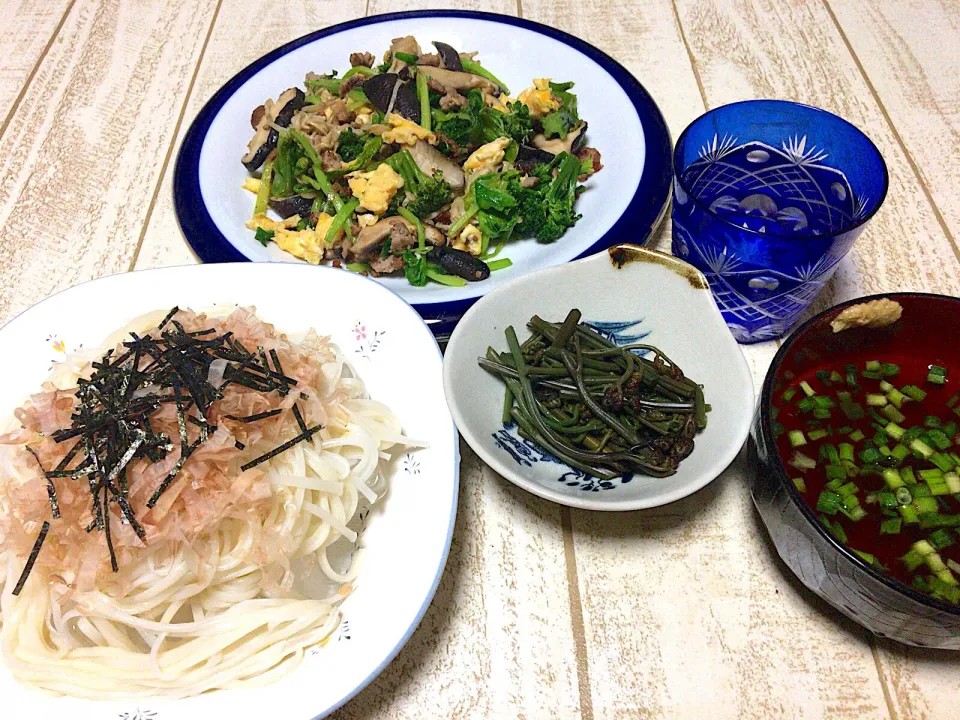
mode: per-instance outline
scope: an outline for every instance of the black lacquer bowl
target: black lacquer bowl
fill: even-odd
[[[772,399],[786,387],[785,372],[798,373],[826,362],[838,366],[871,358],[955,357],[960,330],[960,299],[945,296],[913,293],[898,293],[859,299],[838,305],[820,314],[796,329],[779,349],[765,379],[749,445],[756,472],[752,489],[753,499],[780,557],[806,587],[849,618],[877,635],[910,645],[946,649],[960,649],[960,607],[921,593],[873,568],[833,538],[801,497],[779,457],[773,433]],[[902,319],[887,328],[855,328],[834,334],[829,323],[847,306],[883,297],[891,298],[903,305]]]

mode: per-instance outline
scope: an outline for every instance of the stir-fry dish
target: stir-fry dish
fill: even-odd
[[[415,287],[434,282],[455,287],[483,279],[512,263],[500,254],[508,240],[531,238],[552,244],[580,219],[574,207],[584,180],[602,168],[599,151],[585,146],[587,123],[579,117],[573,83],[541,78],[512,98],[507,87],[476,59],[477,52],[459,52],[443,42],[433,42],[436,52],[424,52],[413,36],[394,39],[379,66],[369,51],[350,54],[351,67],[344,75],[307,73],[303,88],[291,88],[254,109],[250,120],[255,132],[241,161],[252,175],[243,186],[256,195],[253,217],[246,224],[261,244],[275,243],[283,250],[314,265],[324,261],[373,276],[402,275]]]
[[[580,321],[581,311],[573,309],[562,323],[549,323],[534,315],[527,325],[533,334],[521,344],[512,325],[506,329],[507,353],[488,348],[486,358],[477,358],[482,367],[500,376],[506,386],[502,419],[505,425],[515,423],[521,436],[573,467],[603,480],[634,473],[662,477],[674,474],[681,461],[693,451],[695,435],[706,427],[709,408],[705,403],[702,387],[685,376],[681,369],[658,348],[644,344],[617,345]]]
[[[869,564],[920,591],[956,604],[960,603],[960,423],[960,394],[950,387],[948,379],[956,370],[930,363],[930,359],[911,356],[896,363],[873,358],[858,365],[822,368],[789,379],[790,384],[774,398],[778,454],[792,472],[797,489],[830,533]]]

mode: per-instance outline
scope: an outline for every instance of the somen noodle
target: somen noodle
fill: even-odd
[[[351,592],[364,555],[358,541],[358,512],[384,494],[383,466],[392,451],[412,446],[389,408],[369,398],[335,344],[311,331],[297,342],[257,318],[251,310],[239,309],[219,319],[176,309],[157,326],[158,313],[115,336],[111,351],[76,355],[57,365],[42,389],[17,410],[9,432],[0,436],[0,641],[5,662],[20,682],[53,693],[100,699],[145,694],[184,697],[216,689],[266,685],[296,667],[308,649],[326,642],[340,621],[339,605]]]

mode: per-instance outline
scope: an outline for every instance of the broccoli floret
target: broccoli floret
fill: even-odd
[[[347,128],[338,135],[338,140],[337,153],[343,162],[347,163],[351,162],[357,158],[363,150],[366,141],[362,136],[355,134],[351,128]]]
[[[519,144],[525,144],[534,133],[534,123],[527,106],[521,102],[508,103],[509,112],[502,112],[491,107],[484,107],[481,114],[483,127],[483,143],[490,142],[500,137],[508,137],[514,140]]]
[[[404,204],[407,209],[418,217],[422,218],[438,209],[450,201],[451,197],[450,185],[442,179],[442,174],[438,171],[432,178],[421,171],[408,151],[404,150],[390,157],[386,163],[403,178],[404,183],[402,195],[412,194],[413,198]]]
[[[468,105],[455,112],[432,110],[433,128],[435,132],[449,139],[461,148],[480,145],[483,137],[483,125],[481,116],[484,108],[484,103],[481,92],[477,90],[471,90],[467,92]],[[441,153],[445,151],[444,147],[440,146]]]
[[[517,214],[520,220],[516,228],[517,234],[522,237],[534,236],[542,242],[554,242],[582,217],[574,212],[574,204],[576,200],[577,180],[580,173],[581,163],[576,157],[567,153],[560,153],[550,165],[538,165],[532,174],[541,180],[535,188],[523,188],[516,180],[511,185],[511,191],[519,202]],[[553,168],[557,168],[557,175],[553,178],[552,173]]]

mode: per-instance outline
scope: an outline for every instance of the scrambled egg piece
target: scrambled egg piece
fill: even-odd
[[[248,221],[244,224],[247,228],[254,231],[259,228],[268,231],[275,232],[296,227],[300,220],[300,215],[295,215],[282,220],[276,221],[268,217],[263,213],[257,213]]]
[[[390,113],[385,119],[392,127],[382,134],[383,141],[389,143],[395,143],[403,145],[415,145],[418,140],[425,140],[432,145],[437,145],[436,135],[417,124],[395,113]]]
[[[541,117],[554,111],[560,107],[561,103],[559,99],[553,95],[549,87],[550,78],[539,78],[534,80],[534,86],[526,89],[519,94],[518,100],[526,105],[529,109],[532,117]]]
[[[359,201],[359,207],[381,216],[386,211],[393,196],[403,185],[403,178],[385,163],[381,163],[375,170],[366,173],[354,172],[347,176],[349,186],[353,194]]]
[[[253,177],[247,177],[242,185],[243,189],[246,189],[254,194],[258,194],[261,186],[261,180],[257,178]]]
[[[478,227],[474,225],[466,225],[457,237],[450,242],[452,248],[470,253],[471,255],[480,256],[482,245],[482,233]]]
[[[361,126],[370,124],[374,111],[369,105],[365,104],[356,109],[355,123]]]
[[[482,96],[485,104],[495,109],[505,113],[509,112],[509,108],[506,104],[517,102],[517,100],[508,96],[503,96],[497,97],[488,92],[483,92]]]
[[[326,246],[324,242],[324,238],[333,221],[333,217],[325,213],[320,213],[315,230],[307,228],[299,231],[295,229],[300,220],[300,216],[296,215],[281,221],[275,221],[262,214],[255,215],[246,223],[246,227],[252,230],[260,228],[274,233],[273,239],[281,249],[312,264],[319,264],[322,260]],[[334,239],[334,243],[342,236],[342,229]]]
[[[834,334],[855,327],[862,327],[875,328],[888,326],[899,320],[903,309],[899,303],[886,298],[875,300],[850,306],[845,309],[835,317],[831,324]]]
[[[377,223],[379,219],[377,215],[371,214],[358,214],[356,217],[359,225],[361,229],[366,227],[371,226]]]
[[[507,137],[501,137],[480,147],[469,156],[462,167],[465,171],[477,176],[494,172],[503,160],[505,150],[512,140]]]

